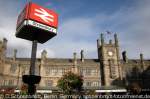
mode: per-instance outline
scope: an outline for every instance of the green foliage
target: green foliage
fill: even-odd
[[[78,93],[82,90],[83,80],[81,76],[73,73],[71,72],[69,72],[64,75],[63,76],[63,77],[58,80],[57,85],[64,93],[65,94],[69,94]]]

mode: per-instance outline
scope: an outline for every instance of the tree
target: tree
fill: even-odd
[[[23,83],[21,87],[21,94],[26,95],[28,90],[28,86],[27,85]]]
[[[140,94],[142,89],[139,83],[137,82],[132,82],[128,87],[128,88],[131,92],[131,94],[136,94],[134,95]]]
[[[82,89],[83,81],[83,80],[82,76],[75,74],[71,72],[69,72],[64,75],[62,76],[64,77],[62,77],[58,80],[57,85],[63,92],[64,94],[68,94],[69,95],[75,93],[80,93]]]

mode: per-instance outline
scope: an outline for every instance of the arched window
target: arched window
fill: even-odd
[[[52,87],[53,85],[53,80],[45,80],[45,83],[46,87]]]
[[[17,69],[17,64],[11,64],[10,68],[10,72],[13,73],[15,73]]]
[[[108,60],[109,64],[109,66],[110,70],[109,68],[110,72],[110,78],[115,79],[116,77],[116,69],[117,69],[115,64],[114,63],[114,59],[110,59]]]

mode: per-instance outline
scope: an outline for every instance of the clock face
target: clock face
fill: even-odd
[[[113,56],[113,51],[108,51],[108,55],[111,56]]]

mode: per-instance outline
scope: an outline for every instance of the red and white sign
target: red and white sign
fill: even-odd
[[[27,16],[28,14],[27,15],[28,11],[29,4],[27,4],[20,14],[19,14],[17,22],[17,28],[20,27],[20,26],[24,20],[28,18]]]
[[[16,31],[16,37],[21,38],[32,41],[35,40],[36,40],[40,43],[44,43],[53,37],[57,35],[58,19],[58,14],[53,11],[38,5],[34,3],[30,3],[32,2],[28,3],[18,17]]]
[[[29,13],[29,19],[36,21],[40,23],[44,23],[43,24],[57,28],[58,22],[58,15],[53,11],[46,8],[43,8],[43,7],[33,3],[30,4]]]
[[[58,17],[57,13],[56,13],[52,10],[50,10],[41,6],[38,5],[34,3],[31,3],[27,4],[23,11],[21,13],[18,18],[17,24],[17,28],[19,24],[20,26],[20,22],[21,24],[23,20],[32,20],[42,24],[47,25],[52,27],[57,28],[58,24]]]

